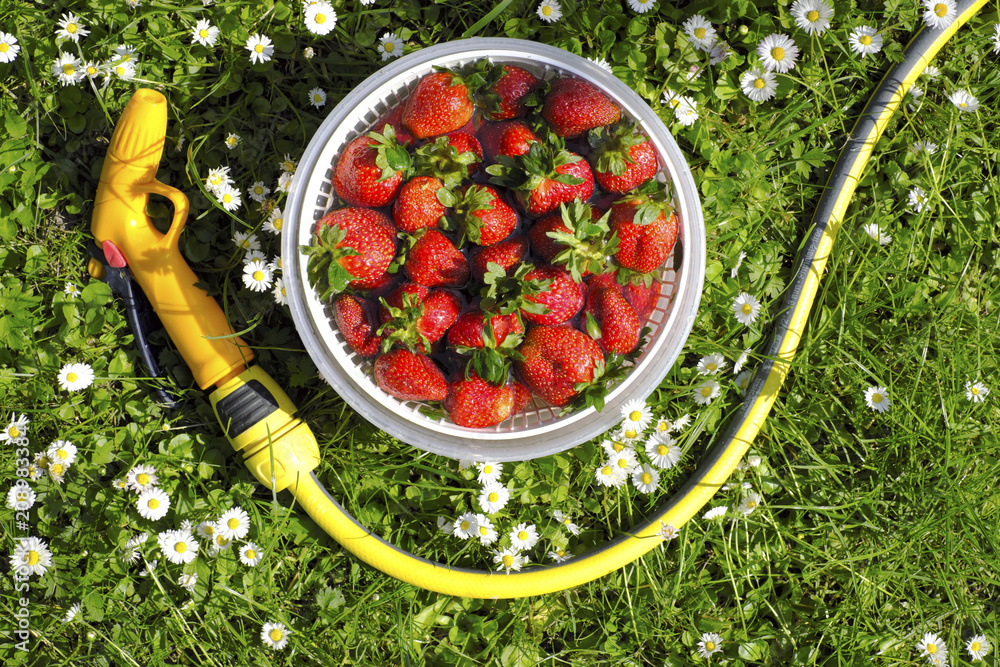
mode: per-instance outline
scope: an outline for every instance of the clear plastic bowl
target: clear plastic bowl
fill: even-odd
[[[348,404],[371,423],[400,440],[427,451],[458,459],[502,461],[526,460],[566,450],[611,429],[621,420],[620,407],[630,399],[645,398],[656,388],[679,355],[693,325],[701,298],[706,260],[706,236],[698,192],[685,159],[670,133],[645,101],[613,75],[592,62],[562,49],[528,41],[502,38],[473,38],[432,46],[394,61],[365,80],[334,108],[310,142],[298,166],[285,213],[282,252],[286,288],[293,319],[306,348],[322,375]],[[370,375],[371,363],[356,355],[339,332],[330,308],[308,284],[307,259],[298,248],[310,244],[315,222],[336,205],[331,179],[338,157],[349,142],[366,131],[390,109],[405,99],[421,77],[437,66],[458,67],[483,58],[522,67],[546,79],[565,73],[587,79],[602,89],[650,137],[660,161],[659,181],[670,183],[679,222],[678,244],[659,272],[662,293],[647,324],[652,330],[649,342],[625,379],[609,391],[602,412],[591,408],[560,416],[560,410],[536,398],[526,409],[493,428],[471,429],[423,414],[419,403],[403,402],[383,392]]]

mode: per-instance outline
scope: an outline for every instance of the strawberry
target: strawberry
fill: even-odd
[[[413,91],[406,100],[402,115],[402,123],[416,138],[421,139],[442,135],[462,128],[472,118],[473,104],[469,91],[463,80],[458,74],[448,71],[436,71],[422,77]]]
[[[617,122],[621,116],[621,111],[617,105],[592,84],[582,79],[574,77],[563,77],[552,82],[551,87],[544,100],[542,115],[556,133],[564,137],[574,137],[594,128]]]
[[[619,248],[615,256],[619,264],[626,269],[639,274],[647,274],[655,270],[666,260],[674,245],[677,235],[677,219],[670,204],[647,196],[637,196],[620,200],[613,205],[610,212],[609,228],[618,236]]]
[[[589,134],[589,142],[593,149],[589,156],[595,179],[599,185],[610,192],[621,193],[634,189],[653,177],[659,168],[655,151],[649,139],[639,131],[634,122],[629,121],[591,130]]]
[[[483,150],[484,157],[491,163],[495,162],[499,156],[516,157],[528,152],[532,143],[536,143],[541,140],[528,125],[521,121],[507,121],[495,123],[485,123],[478,129],[477,134]]]
[[[624,297],[636,312],[641,324],[645,323],[655,308],[660,296],[661,286],[660,282],[654,278],[647,286],[642,281],[634,282],[629,282],[622,287]]]
[[[371,130],[383,134],[387,125],[392,127],[397,141],[401,145],[405,147],[411,146],[414,142],[414,138],[406,129],[402,122],[403,104],[399,104],[393,108],[380,119],[376,123]]]
[[[594,190],[594,180],[589,164],[580,156],[567,150],[532,142],[527,153],[514,157],[497,155],[497,164],[487,167],[486,171],[492,176],[491,183],[509,188],[514,191],[515,197],[524,212],[531,217],[539,217],[557,209],[560,204],[579,199],[584,201],[590,198]]]
[[[533,268],[525,277],[525,281],[531,283],[548,283],[548,287],[533,295],[525,296],[525,301],[543,306],[545,311],[539,312],[533,308],[529,309],[521,308],[522,315],[527,322],[542,325],[554,325],[564,323],[576,315],[581,309],[584,300],[582,284],[575,282],[570,273],[561,268],[549,265]]]
[[[396,249],[395,236],[387,230],[395,229],[390,220],[380,212],[365,208],[349,207],[330,212],[317,222],[314,245],[300,247],[303,253],[309,255],[308,270],[311,285],[321,289],[321,298],[326,299],[348,287],[369,286],[382,280],[393,261]]]
[[[416,176],[403,184],[393,205],[393,218],[399,230],[411,234],[424,227],[436,228],[440,226],[447,212],[447,208],[455,204],[455,197],[438,178],[427,176]]]
[[[511,413],[513,415],[518,413],[525,409],[532,400],[533,395],[530,389],[523,383],[514,379],[511,384],[514,394],[514,404]]]
[[[389,204],[396,195],[401,184],[411,168],[411,159],[405,148],[400,146],[390,125],[385,125],[383,134],[372,132],[357,138],[348,144],[337,163],[334,174],[333,183],[337,195],[350,206],[378,208]]]
[[[449,349],[464,357],[469,357],[465,367],[467,376],[474,372],[491,383],[498,384],[507,381],[512,360],[519,356],[515,349],[523,339],[524,327],[517,313],[503,314],[487,314],[477,308],[462,314],[448,332],[447,340]]]
[[[375,321],[367,302],[355,296],[347,294],[340,294],[334,301],[332,306],[336,322],[341,333],[352,349],[362,357],[373,357],[378,353],[381,340],[376,333]]]
[[[522,261],[528,250],[527,240],[521,235],[510,237],[490,246],[473,248],[471,252],[470,265],[472,274],[478,281],[482,282],[487,272],[489,263],[495,263],[507,274]]]
[[[530,329],[519,349],[524,359],[515,362],[517,370],[531,391],[552,405],[565,406],[583,390],[582,385],[587,385],[600,378],[604,363],[604,356],[598,344],[586,334],[568,325],[550,327],[540,326]]]
[[[379,312],[380,327],[377,331],[382,338],[382,350],[391,349],[393,345],[399,344],[413,351],[429,353],[432,345],[443,337],[456,320],[461,307],[461,300],[455,293],[444,289],[431,289],[415,283],[404,283],[383,299]]]
[[[473,94],[478,110],[489,120],[497,121],[515,118],[526,114],[525,98],[540,85],[541,81],[532,73],[520,67],[505,64],[491,65],[487,60],[482,60],[477,63],[477,70],[483,82],[474,89]]]
[[[617,238],[609,231],[605,212],[578,200],[568,204],[561,204],[559,214],[553,214],[536,221],[528,233],[532,248],[536,254],[549,263],[564,267],[569,270],[574,280],[578,282],[591,273],[600,273],[605,269],[608,257],[617,251]]]
[[[483,150],[478,140],[471,134],[461,131],[456,131],[424,144],[416,150],[414,157],[414,174],[437,177],[450,189],[458,186],[462,183],[468,181],[479,168],[483,160]]]
[[[403,401],[443,401],[448,394],[448,384],[442,372],[429,357],[400,348],[381,355],[375,361],[373,367],[376,384],[385,392]]]
[[[411,244],[402,267],[407,276],[413,281],[429,287],[446,286],[459,287],[469,279],[469,267],[466,258],[442,232],[430,228],[411,237]]]
[[[504,239],[512,233],[517,224],[517,214],[504,200],[496,189],[488,185],[473,184],[462,187],[458,192],[458,200],[455,204],[453,218],[461,231],[460,244],[466,239],[477,245],[484,246],[493,245]]]
[[[491,384],[473,372],[466,377],[462,377],[448,384],[448,392],[444,402],[444,407],[452,421],[457,425],[470,428],[482,428],[496,425],[510,417],[514,403],[514,393],[511,385],[505,382],[501,384]]]
[[[604,350],[610,353],[624,355],[631,353],[637,346],[640,336],[641,322],[633,307],[629,304],[620,290],[613,287],[600,286],[589,291],[585,312],[586,327],[590,336],[595,339]]]

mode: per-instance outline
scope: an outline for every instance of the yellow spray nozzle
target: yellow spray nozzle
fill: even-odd
[[[134,182],[146,182],[154,180],[162,156],[167,126],[167,100],[160,92],[150,89],[139,89],[134,93],[117,124],[109,145],[108,154],[101,181],[113,181],[119,178],[126,178]]]

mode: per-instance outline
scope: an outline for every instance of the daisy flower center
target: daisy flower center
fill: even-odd
[[[785,50],[780,47],[776,47],[771,50],[771,55],[774,60],[779,60],[779,61],[783,59],[785,55]]]
[[[741,309],[743,313],[743,314],[747,315],[751,314],[752,310],[752,307],[748,304],[744,304]]]
[[[150,499],[147,503],[147,508],[156,510],[159,506],[159,502],[157,499],[153,498],[154,499]]]
[[[970,390],[972,394],[977,395],[979,394],[979,388],[974,386]]]
[[[708,642],[705,642],[705,649],[708,651],[714,651],[716,646],[714,642],[710,641],[706,641]]]
[[[33,566],[38,563],[40,559],[40,555],[35,551],[33,550],[28,552],[24,558],[24,562],[31,566]]]
[[[223,202],[226,203],[230,203],[232,200],[232,195],[231,195],[227,193],[223,197]],[[232,143],[234,142],[229,142]]]
[[[495,492],[491,492],[488,497],[489,502],[494,503],[498,501],[499,497],[499,495]]]
[[[231,518],[227,523],[228,527],[233,530],[237,529],[239,527],[240,523],[239,519],[235,518]]]
[[[704,39],[706,33],[706,29],[702,27],[694,29],[694,36],[698,39]]]
[[[210,526],[207,526],[203,529],[205,534],[210,535],[214,534],[214,526],[208,525]]]
[[[255,550],[251,549],[248,549],[245,553],[246,558],[249,560],[256,558],[256,554]]]
[[[637,422],[641,419],[642,415],[641,414],[637,409],[629,413],[629,418],[631,421],[635,421]]]
[[[668,454],[669,450],[669,448],[665,445],[660,444],[656,449],[657,454],[662,456]]]
[[[970,646],[970,650],[973,652],[978,652],[981,648],[981,644],[978,642],[972,642]]]
[[[752,509],[756,507],[757,506],[757,502],[756,501],[751,499],[747,501],[747,507]]]
[[[712,391],[713,390],[709,387],[703,387],[700,392],[702,396],[707,398],[711,395]]]
[[[120,75],[122,75],[125,73],[125,69],[123,65],[118,65],[115,69],[116,73]]]
[[[274,228],[279,230],[282,228],[283,222],[283,218],[276,218],[273,224]]]
[[[710,363],[706,365],[706,370],[707,370],[711,372],[716,370],[718,366],[714,363]],[[744,305],[744,312],[748,312],[748,306]]]
[[[145,485],[149,483],[149,477],[146,473],[142,473],[137,476],[137,482],[141,485]]]
[[[764,80],[761,78],[759,78],[754,80],[753,84],[756,89],[762,89],[764,88],[766,84]]]
[[[77,26],[75,23],[71,23],[67,25],[66,30],[69,33],[73,34],[77,32]],[[940,16],[944,14],[941,12],[938,12],[939,17]],[[940,4],[939,7],[941,6]]]
[[[509,568],[513,565],[514,560],[513,556],[509,554],[505,554],[502,559],[503,565]]]
[[[394,43],[390,42],[386,42],[384,45],[384,49],[389,52],[393,51],[395,47]]]
[[[529,537],[528,536],[527,532],[522,530],[523,531],[519,531],[517,535],[518,539],[523,541],[527,539]]]
[[[207,38],[209,34],[207,30],[202,28],[199,32],[199,36],[202,38]]]
[[[317,14],[315,18],[315,22],[318,24],[322,24],[325,23],[326,19],[324,14]]]
[[[91,65],[87,67],[86,71],[89,76],[93,76],[97,74],[97,69],[95,66]],[[71,290],[71,292],[75,292],[75,290]]]
[[[872,398],[872,402],[876,404],[880,403],[882,400],[882,396],[879,394],[874,394]]]
[[[11,426],[8,431],[9,436],[12,438],[18,438],[21,434],[19,430],[16,426]]]
[[[960,102],[958,106],[963,109],[967,107],[967,103],[965,102]],[[918,196],[918,201],[922,201],[923,198]]]
[[[623,451],[624,447],[623,443],[615,442],[612,446],[616,453]]]
[[[52,475],[57,476],[63,474],[64,470],[63,465],[56,463],[50,466],[50,471]]]
[[[625,431],[624,435],[629,438],[634,438],[638,435],[636,431],[631,429],[626,431]]]
[[[820,17],[819,12],[815,10],[812,10],[807,13],[806,17],[809,22],[816,22]]]
[[[618,462],[618,466],[621,468],[627,468],[629,463],[625,458],[620,458]]]
[[[641,480],[644,484],[648,484],[651,483],[652,477],[649,473],[643,473],[641,476]]]
[[[937,646],[932,643],[928,643],[926,649],[929,654],[933,654],[937,652]]]
[[[6,43],[0,43],[0,53],[5,53],[9,50],[10,46]]]
[[[948,8],[946,4],[942,3],[937,3],[934,8],[934,13],[939,17],[943,17],[948,13]]]
[[[480,534],[484,536],[488,535],[488,529],[485,527],[481,526],[479,529]]]
[[[607,466],[602,467],[601,474],[605,476],[609,476],[613,473],[611,467],[606,465]]]
[[[258,271],[253,272],[253,276],[254,280],[258,281],[262,281],[264,276],[262,271]]]
[[[461,529],[464,531],[469,529],[470,525],[468,521],[463,521],[461,524]]]
[[[542,8],[542,13],[546,16],[551,16],[553,11],[551,7],[547,6]],[[508,557],[505,557],[505,564],[506,562],[506,558]]]
[[[264,50],[263,46],[260,44],[258,44],[254,46],[254,51],[259,54],[262,54]]]
[[[483,473],[487,475],[492,474],[492,466],[486,465],[483,469]]]
[[[175,552],[179,553],[183,553],[187,550],[187,546],[186,543],[182,542],[178,542],[175,546],[174,548]]]
[[[269,634],[270,639],[274,642],[278,642],[282,639],[283,635],[281,631],[277,629],[273,629]]]
[[[863,45],[867,46],[871,44],[872,40],[871,36],[869,35],[863,35],[859,38],[859,42]]]
[[[64,75],[70,75],[74,74],[75,70],[75,67],[71,64],[67,64],[62,67]]]
[[[77,381],[78,377],[76,373],[70,372],[67,376],[67,380],[70,382],[74,382]]]
[[[226,538],[221,535],[220,535],[216,537],[216,543],[220,546],[226,546],[228,542]]]

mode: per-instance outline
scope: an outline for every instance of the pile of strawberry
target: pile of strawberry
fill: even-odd
[[[654,275],[672,251],[678,226],[664,185],[653,179],[659,167],[649,139],[591,82],[568,75],[545,82],[521,67],[480,61],[460,72],[440,69],[424,76],[408,98],[345,148],[334,171],[333,186],[343,205],[318,221],[312,245],[301,248],[309,258],[309,280],[331,307],[341,333],[356,354],[371,360],[377,386],[400,400],[438,404],[455,424],[478,429],[497,424],[526,407],[533,395],[568,410],[591,405],[600,410],[609,385],[624,376],[645,342],[645,323],[659,298],[660,286]]]

